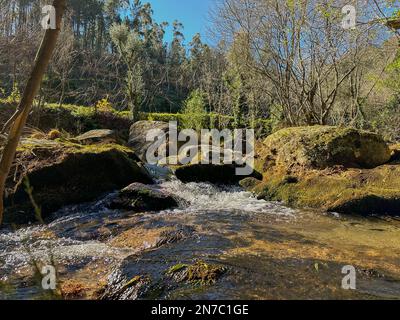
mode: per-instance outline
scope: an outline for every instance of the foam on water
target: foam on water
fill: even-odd
[[[15,232],[4,233],[0,233],[0,279],[5,277],[11,272],[28,266],[35,262],[43,265],[50,264],[55,260],[58,264],[69,265],[78,264],[84,262],[95,261],[99,259],[103,259],[116,260],[124,257],[129,253],[124,250],[111,247],[106,244],[96,241],[79,241],[67,238],[44,238],[38,234],[51,230],[43,226],[41,227],[32,227],[19,230]]]
[[[185,184],[177,180],[164,182],[161,184],[161,188],[179,198],[184,200],[183,203],[188,203],[185,207],[172,211],[176,213],[185,212],[185,213],[218,212],[247,213],[261,213],[279,216],[287,216],[294,217],[296,211],[286,207],[276,202],[269,202],[257,199],[249,192],[243,191],[240,187],[224,186],[218,186],[207,183],[189,183]]]

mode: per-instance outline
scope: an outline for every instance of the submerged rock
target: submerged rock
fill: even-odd
[[[84,146],[76,144],[51,141],[25,140],[18,150],[16,160],[17,165],[11,175],[16,180],[10,178],[7,182],[6,215],[6,221],[24,224],[36,220],[32,200],[40,210],[40,214],[45,218],[51,213],[67,205],[91,201],[105,193],[119,189],[133,182],[153,183],[147,172],[139,162],[135,161],[136,157],[130,149],[114,144],[92,145]],[[26,182],[28,180],[32,198],[26,191],[27,186]]]
[[[207,285],[214,284],[227,270],[227,268],[222,266],[213,264],[209,264],[203,261],[198,261],[191,265],[183,264],[178,264],[173,266],[168,269],[167,274],[171,276],[175,280],[178,282],[182,282],[186,281],[190,283],[196,284]]]
[[[291,206],[317,208],[339,213],[369,215],[373,214],[388,215],[400,215],[400,166],[394,163],[386,164],[390,159],[392,153],[381,137],[371,133],[350,129],[318,126],[314,127],[291,128],[282,130],[268,138],[259,148],[258,165],[263,171],[264,178],[262,183],[258,184],[243,182],[242,185],[249,190],[256,192],[260,198],[276,201],[282,201]]]
[[[143,184],[139,183],[133,183],[119,192],[119,193],[115,199],[113,199],[109,206],[112,209],[119,209],[133,211],[137,212],[150,211],[157,211],[169,209],[177,207],[178,205],[177,201],[170,195],[160,190],[155,186],[147,186]]]
[[[179,263],[171,265],[165,270],[161,269],[162,266],[155,261],[149,260],[141,260],[139,256],[130,256],[115,271],[110,274],[108,284],[105,288],[100,300],[127,300],[156,299],[166,299],[172,292],[190,288],[204,287],[213,285],[227,272],[228,268],[218,265],[201,261],[197,261],[193,263]]]

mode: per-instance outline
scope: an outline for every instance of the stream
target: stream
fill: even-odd
[[[160,212],[133,213],[107,209],[105,205],[111,194],[93,203],[67,207],[55,213],[53,222],[47,225],[34,225],[16,230],[0,230],[0,299],[42,299],[59,297],[52,291],[46,291],[42,289],[40,270],[43,265],[53,265],[57,272],[57,284],[65,299],[95,299],[111,297],[120,299],[400,299],[400,219],[381,217],[349,217],[309,210],[294,210],[280,204],[256,199],[249,193],[235,187],[217,186],[205,183],[182,183],[176,180],[159,182],[159,188],[181,199],[179,208]],[[165,280],[165,274],[171,267],[181,264],[192,264],[197,261],[224,266],[225,273],[213,284],[173,283]],[[356,291],[342,289],[342,268],[347,265],[355,266],[357,279]],[[136,277],[151,279],[151,283],[145,291],[143,282],[128,290],[123,285]]]

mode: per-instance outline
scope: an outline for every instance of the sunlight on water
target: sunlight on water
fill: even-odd
[[[18,288],[11,297],[32,298],[37,287],[33,284],[25,285],[26,277],[33,277],[32,263],[40,266],[55,263],[63,275],[63,280],[78,279],[88,285],[96,285],[100,273],[105,278],[116,267],[133,255],[143,257],[150,255],[155,262],[154,269],[162,273],[166,270],[165,261],[170,260],[179,263],[183,261],[211,257],[225,262],[240,273],[231,279],[236,285],[229,283],[209,289],[210,297],[257,298],[323,297],[350,298],[336,289],[339,284],[341,266],[349,264],[358,266],[368,274],[382,273],[398,277],[399,253],[398,221],[327,215],[320,212],[290,209],[279,203],[260,200],[238,187],[218,186],[206,183],[183,183],[176,180],[160,181],[159,188],[177,198],[180,205],[177,209],[160,212],[138,213],[107,209],[107,204],[115,194],[110,194],[92,203],[65,207],[54,214],[54,221],[44,226],[30,226],[15,231],[5,230],[0,231],[0,281],[12,283]],[[365,276],[358,294],[378,292],[380,296],[398,297],[398,282]],[[146,265],[146,260],[134,258],[131,266]],[[315,279],[315,264],[320,265],[320,279]],[[302,286],[288,289],[288,284],[296,281]],[[282,282],[276,275],[283,274],[289,283]],[[195,291],[193,298],[200,298]],[[159,239],[165,240],[159,245]],[[327,287],[325,280],[331,283]],[[314,291],[316,284],[320,288]]]
[[[91,239],[92,234],[88,232],[86,236],[82,231],[85,225],[92,225],[93,231],[101,228],[105,222],[120,218],[123,214],[118,211],[106,209],[105,205],[113,193],[91,204],[72,206],[64,208],[55,213],[56,220],[45,226],[34,226],[23,228],[13,232],[9,231],[0,231],[0,279],[6,278],[7,274],[13,270],[29,266],[34,261],[43,264],[48,264],[52,258],[58,263],[68,265],[77,264],[81,262],[87,263],[99,259],[107,259],[114,261],[122,259],[133,252],[112,247],[95,239]],[[240,188],[226,187],[219,187],[205,183],[193,183],[185,184],[176,180],[161,183],[160,188],[180,199],[181,208],[171,211],[167,211],[163,213],[186,214],[193,214],[226,212],[238,214],[249,213],[264,213],[281,217],[294,217],[295,211],[278,204],[255,199],[249,192],[243,192]]]

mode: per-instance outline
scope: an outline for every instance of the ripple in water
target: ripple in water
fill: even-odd
[[[88,204],[67,207],[60,210],[54,214],[55,220],[46,226],[32,226],[13,231],[0,231],[0,279],[6,279],[8,275],[17,270],[31,265],[33,261],[45,265],[53,261],[64,266],[72,266],[100,260],[111,262],[120,260],[132,253],[125,249],[116,248],[92,238],[90,232],[86,238],[80,235],[80,226],[90,223],[94,224],[93,229],[101,228],[105,221],[117,220],[124,217],[124,213],[108,209],[104,206],[113,195],[111,194],[98,201]],[[258,200],[250,192],[244,192],[241,188],[218,186],[206,183],[192,183],[184,184],[178,180],[161,182],[159,188],[183,200],[179,209],[161,212],[158,214],[194,214],[211,213],[245,214],[260,213],[274,216],[278,219],[294,218],[296,212],[277,203]]]

